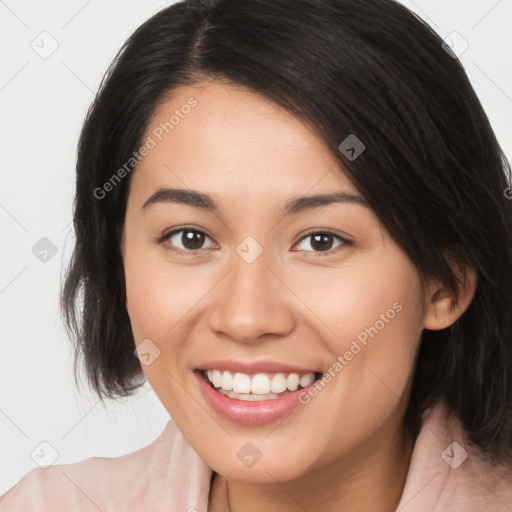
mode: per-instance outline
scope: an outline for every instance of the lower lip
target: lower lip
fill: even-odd
[[[239,400],[230,398],[219,393],[207,382],[200,371],[196,370],[193,372],[198,380],[200,389],[211,408],[221,416],[226,419],[235,423],[252,426],[266,424],[285,416],[301,404],[298,398],[300,393],[308,391],[308,386],[287,394],[282,397],[273,399],[253,402]],[[315,382],[309,385],[313,386]]]

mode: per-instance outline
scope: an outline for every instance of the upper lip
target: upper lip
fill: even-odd
[[[320,370],[296,366],[276,361],[269,360],[251,361],[253,362],[230,359],[226,360],[214,360],[203,363],[197,366],[198,370],[212,370],[229,371],[235,373],[253,374],[260,373],[296,373],[300,374],[317,373],[322,373]]]

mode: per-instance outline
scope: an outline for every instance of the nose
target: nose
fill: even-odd
[[[232,268],[217,287],[209,318],[210,328],[218,334],[222,334],[241,343],[250,343],[259,342],[263,336],[281,336],[289,334],[294,328],[295,322],[293,312],[293,294],[286,285],[286,281],[277,269],[270,268],[265,251],[252,263],[247,262],[235,253]]]

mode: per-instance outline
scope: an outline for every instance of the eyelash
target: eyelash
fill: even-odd
[[[307,233],[294,245],[298,244],[309,237],[320,234],[325,234],[333,236],[342,242],[341,244],[334,248],[326,251],[306,251],[314,254],[314,257],[321,257],[329,255],[344,249],[348,246],[352,245],[351,241],[328,229],[315,231]],[[181,232],[192,232],[201,234],[208,238],[211,238],[205,233],[199,229],[183,227],[182,228],[176,229],[164,234],[155,240],[157,244],[162,245],[174,235]],[[196,255],[204,249],[199,249],[194,251],[188,250],[182,250],[166,244],[165,249],[170,251],[178,255]]]

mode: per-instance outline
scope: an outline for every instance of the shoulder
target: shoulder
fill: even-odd
[[[458,417],[448,407],[444,402],[440,402],[426,411],[423,417],[421,430],[416,440],[402,498],[397,509],[403,512],[429,512],[433,510],[441,512],[480,512],[484,510],[496,512],[506,512],[512,509],[512,460],[510,465],[496,465],[488,462],[478,447],[470,443]]]
[[[116,458],[92,457],[80,462],[33,469],[5,494],[0,497],[0,512],[45,511],[57,512],[64,511],[85,512],[103,510],[131,510],[136,506],[143,510],[148,506],[155,512],[180,500],[186,503],[189,487],[194,493],[208,492],[211,470],[187,442],[174,422],[170,420],[161,434],[150,444],[132,453]],[[194,504],[188,502],[183,510]]]

